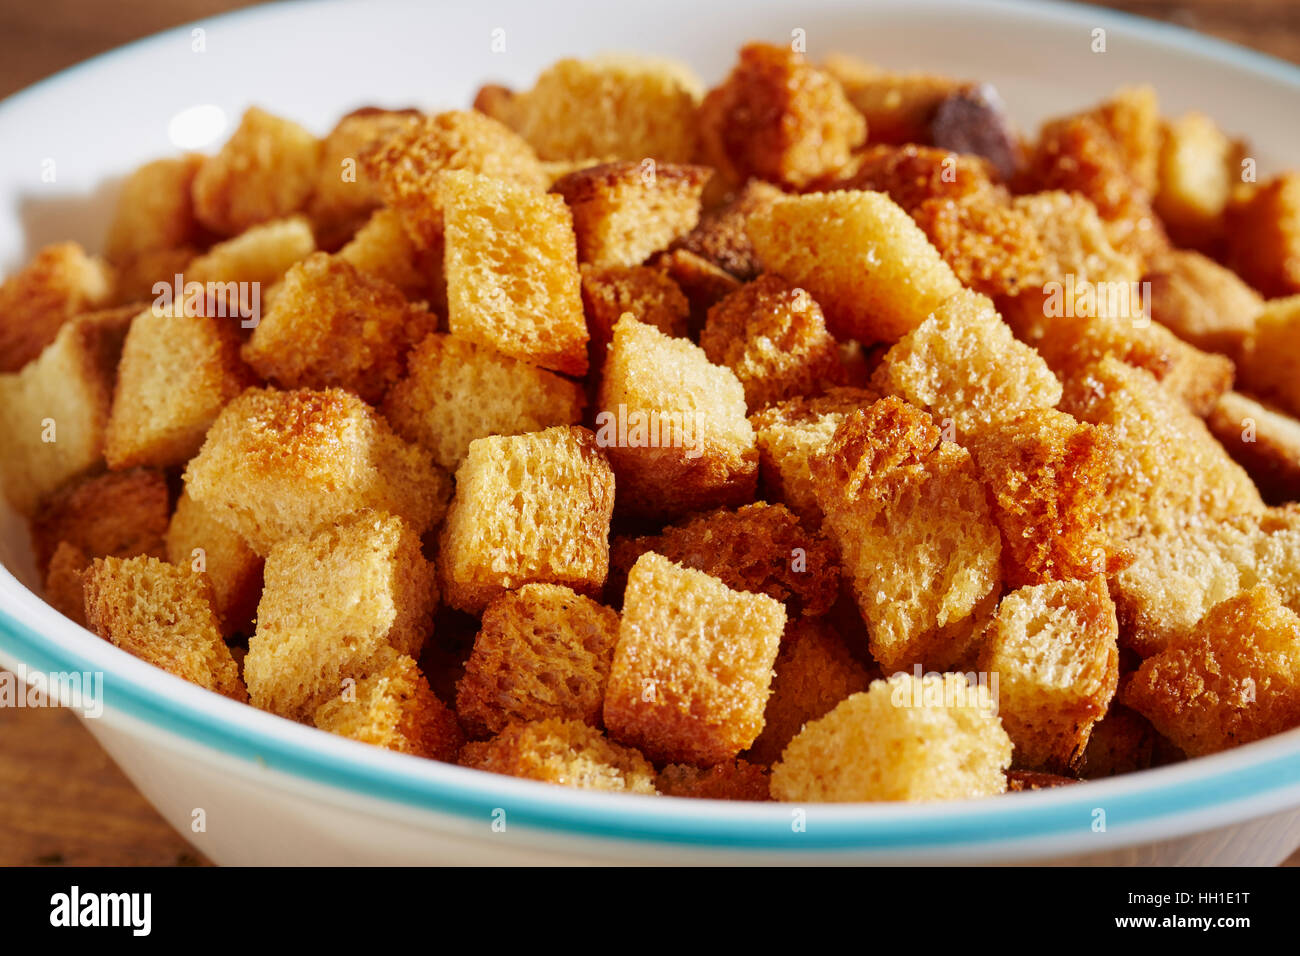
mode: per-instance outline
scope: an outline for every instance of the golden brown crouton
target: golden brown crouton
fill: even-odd
[[[590,430],[574,426],[559,426],[528,434],[480,438],[472,442],[456,473],[456,492],[441,533],[439,564],[447,604],[477,614],[503,592],[533,582],[560,584],[589,595],[598,595],[608,572],[608,536],[615,495],[614,475]]]
[[[233,236],[261,223],[287,216],[302,209],[311,194],[318,165],[320,142],[309,132],[297,124],[252,106],[244,113],[239,126],[218,153],[205,159],[195,175],[192,186],[194,213],[203,226],[221,235]]]
[[[224,633],[252,633],[250,626],[261,593],[263,561],[239,534],[214,519],[209,511],[183,491],[167,526],[165,544],[167,561],[205,574],[211,584],[213,608],[222,624]]]
[[[823,69],[840,83],[847,99],[866,118],[869,140],[873,144],[912,144],[929,142],[930,124],[939,105],[964,85],[963,81],[933,74],[888,72],[848,56],[832,53],[822,64]]]
[[[195,217],[191,192],[193,180],[205,158],[199,154],[188,154],[180,157],[162,159],[139,166],[123,182],[105,241],[105,257],[116,266],[125,267],[147,254],[193,247],[202,241],[202,230]]]
[[[340,390],[280,392],[268,389],[249,389],[226,406],[210,429],[200,453],[190,461],[185,474],[187,492],[217,520],[239,533],[257,553],[265,555],[277,541],[333,524],[345,516],[371,507],[405,518],[419,534],[436,524],[443,514],[449,488],[447,477],[431,463],[426,453],[398,438],[383,419],[353,394]]]
[[[124,558],[144,555],[165,558],[163,541],[170,513],[169,494],[165,474],[151,469],[135,469],[123,472],[111,472],[71,483],[43,501],[31,520],[31,535],[38,569],[44,571],[60,542],[74,545],[90,558],[111,556]]]
[[[757,502],[733,511],[722,509],[703,514],[654,535],[616,539],[611,548],[610,595],[621,595],[628,571],[649,550],[680,564],[712,575],[734,590],[762,593],[785,603],[791,616],[824,614],[836,600],[839,590],[839,569],[834,547],[820,532],[804,530],[796,516],[784,506]]]
[[[845,571],[870,634],[870,651],[886,671],[922,664],[941,668],[960,661],[977,635],[978,626],[992,609],[1000,587],[1000,537],[968,451],[943,440],[929,416],[899,399],[890,397],[847,415],[823,453],[813,460],[812,473],[829,532],[839,547]]]
[[[1245,469],[1266,501],[1273,504],[1300,500],[1300,421],[1237,392],[1228,392],[1223,395],[1207,420],[1209,429],[1237,463]]]
[[[757,277],[761,269],[746,229],[746,222],[750,216],[785,195],[780,189],[759,179],[750,179],[733,199],[722,206],[702,213],[698,224],[692,231],[674,242],[673,248],[689,251],[707,260],[742,281],[749,281]]]
[[[1006,774],[1007,780],[1007,792],[1021,792],[1043,790],[1073,784],[1079,782],[1076,778],[1041,772],[1020,770],[1008,770]]]
[[[316,248],[308,221],[300,215],[259,224],[236,236],[213,246],[185,266],[184,279],[188,282],[250,283],[264,293],[296,262],[309,255]]]
[[[588,334],[583,313],[572,215],[560,196],[540,194],[519,186],[470,173],[444,173],[439,185],[446,204],[446,268],[449,330],[541,367],[575,375],[586,374]]]
[[[265,583],[258,607],[256,632],[251,638],[243,670],[253,705],[294,720],[309,721],[320,706],[348,689],[345,680],[359,681],[388,666],[393,651],[416,658],[432,626],[432,615],[438,600],[434,569],[421,553],[419,537],[404,520],[381,512],[363,511],[321,531],[283,538],[267,554],[264,573]]]
[[[1254,331],[1247,343],[1241,359],[1240,377],[1243,387],[1266,398],[1272,399],[1292,414],[1300,415],[1300,294],[1269,301],[1257,316]]]
[[[972,289],[990,296],[1014,295],[1041,273],[1046,259],[1036,228],[1024,211],[1012,205],[1000,190],[988,190],[960,202],[947,199],[933,199],[922,202],[912,213],[914,219],[962,283]]]
[[[1004,596],[988,630],[979,661],[979,670],[998,679],[999,718],[1015,746],[1014,759],[1017,767],[1063,774],[1079,764],[1093,724],[1106,713],[1118,683],[1118,627],[1115,610],[1102,575],[1087,580],[1059,581],[1021,588]]]
[[[484,737],[501,732],[511,721],[531,721],[553,718],[580,720],[592,726],[600,726],[603,701],[619,631],[618,613],[562,585],[534,583],[495,598],[484,611],[481,628],[457,688],[456,711],[471,736]]]
[[[89,567],[91,559],[83,550],[65,541],[59,543],[50,560],[44,582],[44,595],[46,602],[62,614],[81,626],[86,627],[83,573]]]
[[[626,315],[617,323],[599,387],[596,441],[606,450],[618,479],[620,508],[639,515],[671,517],[704,508],[745,503],[752,500],[757,476],[757,459],[753,431],[746,418],[743,387],[730,370],[709,363],[703,351],[685,339],[672,338]]]
[[[584,400],[581,385],[455,335],[431,333],[408,356],[409,374],[390,390],[381,410],[400,436],[429,450],[438,465],[452,471],[462,462],[472,440],[497,435],[515,435],[580,422]]]
[[[1157,167],[1158,183],[1153,205],[1176,245],[1202,249],[1212,248],[1223,236],[1224,214],[1240,171],[1237,165],[1239,149],[1207,115],[1192,111],[1179,118],[1163,122],[1160,131],[1161,140]]]
[[[435,255],[416,246],[402,227],[400,216],[394,209],[384,208],[376,211],[337,254],[338,259],[349,263],[362,272],[392,284],[413,300],[428,298],[433,309],[445,313],[446,293],[441,258],[443,250],[440,242]]]
[[[77,243],[67,242],[45,247],[22,269],[8,277],[0,286],[0,373],[16,372],[38,356],[54,340],[61,327],[74,316],[106,304],[113,292],[112,272],[105,263],[87,255]]]
[[[656,786],[660,793],[667,796],[703,799],[751,801],[766,801],[770,799],[767,769],[739,758],[705,768],[684,764],[670,764],[660,771],[656,779]]]
[[[1201,349],[1224,353],[1238,362],[1255,325],[1255,318],[1265,305],[1263,299],[1232,272],[1200,253],[1184,250],[1172,250],[1149,261],[1144,281],[1150,283],[1150,310],[1152,318],[1184,340]]]
[[[1113,700],[1104,718],[1093,725],[1078,771],[1082,779],[1097,779],[1146,769],[1152,765],[1156,733],[1147,720],[1135,712]]]
[[[938,306],[962,289],[960,282],[909,216],[885,195],[872,192],[846,191],[787,197],[749,218],[748,229],[764,268],[807,290],[825,311],[830,330],[839,337],[855,339],[862,343],[893,342],[922,322]]]
[[[1087,114],[1100,122],[1116,144],[1125,166],[1142,192],[1153,197],[1158,189],[1158,172],[1161,141],[1159,105],[1156,91],[1150,85],[1122,87]]]
[[[1005,792],[1005,771],[1012,759],[1012,743],[992,710],[986,689],[972,688],[960,673],[919,677],[901,673],[890,679],[874,681],[868,691],[849,696],[825,716],[806,725],[785,750],[781,761],[772,768],[771,793],[776,800],[799,802],[922,801],[969,798]]]
[[[1267,298],[1300,294],[1300,172],[1287,172],[1234,199],[1227,209],[1227,264]]]
[[[699,342],[710,362],[730,368],[744,388],[747,408],[755,410],[784,399],[819,392],[832,385],[839,384],[843,377],[838,345],[827,330],[822,310],[809,294],[774,275],[765,275],[744,285],[710,308]]]
[[[693,229],[699,220],[701,194],[711,171],[705,167],[642,161],[591,166],[561,177],[551,187],[551,191],[563,197],[572,212],[579,260],[599,265],[637,265]]]
[[[312,721],[319,729],[390,750],[448,762],[455,762],[464,741],[455,713],[436,697],[413,658],[397,654],[391,664],[363,679],[315,710]]]
[[[705,324],[708,309],[740,286],[740,281],[730,273],[701,256],[682,248],[678,248],[659,255],[653,261],[654,267],[661,269],[684,293],[689,303],[690,313],[688,328],[691,335],[696,336]]]
[[[579,721],[554,719],[512,724],[490,741],[466,743],[459,758],[462,765],[481,770],[571,787],[655,795],[655,769],[637,750],[610,742],[597,730]]]
[[[1171,641],[1162,652],[1146,660],[1122,691],[1122,701],[1146,717],[1190,757],[1201,756],[1244,744],[1300,725],[1300,616],[1280,603],[1277,592],[1262,585],[1216,605],[1193,629]]]
[[[210,588],[203,577],[148,556],[125,558],[108,557],[94,559],[83,576],[87,627],[119,648],[174,675],[241,702],[249,699],[234,659],[223,640],[210,604]]]
[[[1063,282],[1066,275],[1073,275],[1080,289],[1087,282],[1135,282],[1142,275],[1142,263],[1138,256],[1118,250],[1111,241],[1096,206],[1081,194],[1052,190],[1015,197],[1013,207],[1027,216],[1034,225],[1044,256],[1041,272],[1022,285],[1025,290],[1036,283],[1051,281]]]
[[[640,557],[629,574],[618,641],[604,703],[604,722],[613,738],[640,748],[652,761],[712,765],[732,758],[751,745],[761,732],[775,659],[786,616],[782,603],[764,595],[735,591],[708,574],[682,566],[651,552]]]
[[[591,336],[590,349],[595,367],[603,365],[605,352],[613,337],[613,327],[624,313],[630,313],[639,321],[652,326],[669,336],[684,336],[687,331],[687,319],[691,311],[689,301],[675,281],[663,271],[651,266],[595,266],[585,263],[580,266],[582,295],[588,328]]]
[[[988,163],[978,157],[957,154],[952,151],[913,144],[898,146],[873,144],[854,156],[853,163],[830,185],[837,189],[876,191],[885,193],[906,212],[913,215],[925,201],[935,199],[963,202],[994,189],[994,175]]]

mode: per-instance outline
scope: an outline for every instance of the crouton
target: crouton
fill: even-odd
[[[441,257],[443,249],[440,242],[434,255],[418,248],[403,229],[399,213],[392,209],[384,208],[376,211],[356,232],[337,254],[337,258],[352,265],[362,272],[391,284],[412,300],[428,297],[433,309],[445,312],[446,294]]]
[[[1300,616],[1281,603],[1276,592],[1263,584],[1215,606],[1193,629],[1171,640],[1166,649],[1144,661],[1139,671],[1124,685],[1121,700],[1148,719],[1191,758],[1229,749],[1300,725]]]
[[[345,387],[373,405],[379,403],[390,386],[405,374],[407,351],[436,328],[436,318],[421,306],[411,306],[398,289],[383,280],[369,276],[343,260],[317,252],[290,268],[274,301],[242,349],[242,357],[258,374],[285,389]]]
[[[618,613],[564,586],[536,583],[503,594],[488,605],[464,673],[457,686],[456,710],[470,736],[485,737],[501,732],[512,721],[532,721],[554,718],[580,720],[592,726],[600,726],[603,701],[619,631]]]
[[[31,520],[30,527],[37,568],[44,571],[60,543],[73,544],[90,558],[110,556],[126,558],[144,555],[161,558],[165,556],[164,540],[170,513],[169,495],[166,477],[160,470],[135,469],[130,471],[105,473],[68,484],[43,501]]]
[[[1158,184],[1154,199],[1154,207],[1176,245],[1204,249],[1210,248],[1222,238],[1225,212],[1239,174],[1236,164],[1238,148],[1207,115],[1197,112],[1191,112],[1179,118],[1161,123],[1157,170]]]
[[[1033,771],[1017,770],[1008,770],[1006,774],[1007,780],[1007,792],[1021,792],[1043,790],[1078,783],[1077,778]]]
[[[1024,412],[1052,408],[1061,399],[1062,386],[1040,356],[1030,347],[1017,341],[988,298],[964,289],[938,307],[931,316],[893,345],[873,375],[872,386],[883,395],[896,395],[925,410],[941,423],[951,423],[957,436],[968,436],[981,428],[1012,419]]]
[[[235,319],[190,313],[183,305],[164,309],[147,308],[134,319],[125,340],[106,433],[105,456],[110,467],[116,469],[145,465],[162,467],[183,464],[197,453],[208,429],[226,403],[258,380],[239,358],[240,338]]]
[[[453,471],[462,461],[472,441],[494,435],[517,435],[559,425],[577,424],[581,420],[584,398],[581,385],[455,335],[432,333],[419,343],[408,357],[408,374],[390,390],[381,410],[400,436],[425,448],[440,467]]]
[[[592,166],[561,177],[551,187],[551,191],[563,197],[571,210],[579,260],[599,265],[637,265],[693,229],[699,220],[701,194],[711,171],[704,167],[642,161]]]
[[[237,129],[217,153],[204,159],[194,176],[192,187],[194,214],[202,225],[220,235],[233,236],[261,223],[284,217],[301,210],[311,195],[319,162],[320,143],[315,136],[297,124],[254,107],[245,112]]]
[[[586,374],[588,334],[583,313],[572,215],[560,196],[538,194],[506,182],[464,172],[443,174],[440,187],[446,203],[446,241],[445,266],[448,294],[449,330],[541,367],[574,375]]]
[[[802,618],[788,623],[775,664],[775,673],[765,711],[763,732],[745,754],[746,758],[760,764],[776,764],[787,745],[807,723],[822,717],[850,695],[866,691],[871,681],[871,674],[852,654],[841,636],[821,620]]]
[[[824,450],[841,422],[854,410],[868,407],[881,397],[872,389],[840,387],[829,389],[820,396],[794,398],[767,407],[750,417],[759,452],[762,494],[765,500],[783,502],[809,527],[814,528],[821,526],[823,514],[817,499],[810,464],[812,458]]]
[[[666,335],[680,337],[686,334],[690,303],[676,282],[665,272],[650,266],[595,266],[585,263],[580,266],[582,298],[590,337],[590,350],[595,365],[602,365],[606,349],[612,339],[614,326],[624,313],[630,313],[639,321],[657,328]]]
[[[682,566],[651,552],[640,557],[629,574],[618,640],[604,703],[604,722],[612,738],[637,747],[655,762],[711,765],[731,759],[750,746],[759,735],[786,613],[781,603],[765,595],[735,591],[708,574]]]
[[[610,742],[597,730],[579,721],[553,718],[536,722],[512,724],[490,741],[467,743],[460,754],[461,765],[481,770],[570,787],[655,795],[655,769],[637,750]]]
[[[1000,538],[970,454],[953,443],[941,441],[940,432],[925,413],[890,396],[845,418],[824,451],[811,462],[817,497],[826,517],[826,527],[839,547],[845,572],[870,633],[870,651],[886,671],[922,664],[941,668],[962,660],[996,601],[1000,584]]]
[[[65,541],[59,543],[50,560],[44,581],[44,596],[47,603],[62,614],[81,626],[86,627],[84,591],[82,580],[84,571],[89,567],[91,559],[83,550]]]
[[[1263,503],[1252,481],[1213,438],[1199,418],[1161,388],[1151,374],[1107,356],[1067,383],[1060,409],[1092,424],[1109,426],[1114,443],[1108,487],[1100,507],[1109,533],[1118,539],[1146,531],[1168,530],[1198,517],[1211,520],[1262,511]]]
[[[113,292],[112,272],[105,262],[87,255],[77,243],[67,242],[45,247],[22,269],[8,277],[0,286],[0,373],[16,372],[33,360],[52,342],[65,323],[76,315],[106,304]]]
[[[807,724],[786,748],[781,761],[772,768],[771,793],[776,800],[798,802],[926,801],[969,798],[1003,793],[1007,786],[1004,771],[1011,762],[1013,744],[992,711],[986,690],[972,688],[961,674],[936,674],[922,678],[901,673],[888,680],[876,680],[865,693],[851,695],[823,717]]]
[[[1041,273],[1047,260],[1033,222],[1022,210],[1012,205],[1000,191],[986,191],[960,202],[944,199],[926,200],[913,213],[913,218],[961,282],[972,289],[990,296],[1015,295]]]
[[[340,695],[317,708],[312,719],[317,728],[345,737],[398,752],[454,763],[464,741],[455,713],[435,696],[413,658],[398,654],[389,665],[358,682]]]
[[[855,110],[834,78],[807,63],[801,55],[786,47],[751,42],[740,50],[739,61],[725,81],[706,96],[699,108],[700,151],[704,161],[717,168],[725,179],[738,184],[753,176],[799,189],[843,166],[866,137],[868,127],[861,114]]]
[[[885,195],[871,192],[847,191],[786,197],[749,218],[748,229],[763,267],[806,289],[824,310],[832,334],[867,344],[894,341],[918,325],[944,301],[962,289],[960,282],[909,216]]]
[[[1017,768],[1062,773],[1078,767],[1092,727],[1106,713],[1118,683],[1118,624],[1104,576],[1099,575],[1084,581],[1058,581],[1020,588],[1004,596],[989,627],[979,661],[979,671],[998,677],[999,716],[1015,747],[1014,758]]]
[[[233,699],[246,703],[248,695],[234,659],[223,640],[210,604],[210,589],[204,577],[149,556],[95,558],[83,574],[86,627],[121,649],[176,676]]]
[[[180,246],[173,248],[153,250],[140,253],[125,264],[115,269],[113,301],[124,303],[139,303],[136,313],[146,304],[145,300],[155,300],[158,293],[155,288],[159,283],[174,287],[175,276],[184,274],[191,263],[199,257],[199,248],[192,246]]]
[[[740,190],[733,199],[720,207],[703,212],[696,227],[673,243],[672,248],[685,250],[700,256],[742,281],[750,281],[759,275],[761,268],[746,229],[746,222],[751,215],[785,195],[780,189],[759,179],[750,179]]]
[[[1237,463],[1245,469],[1265,500],[1272,504],[1300,500],[1300,421],[1237,392],[1228,392],[1223,395],[1207,420],[1209,429]]]
[[[320,531],[283,538],[267,554],[255,635],[251,636],[243,670],[253,705],[294,720],[309,721],[318,708],[347,689],[344,680],[359,681],[388,666],[393,651],[416,658],[431,628],[433,612],[438,600],[434,568],[422,555],[419,537],[405,520],[368,509]]]
[[[720,800],[765,801],[770,800],[767,768],[739,759],[704,768],[684,764],[669,764],[657,774],[656,787],[665,796]]]
[[[901,146],[873,144],[854,156],[854,160],[831,185],[837,189],[872,191],[886,193],[903,210],[913,215],[925,201],[935,199],[961,202],[991,191],[995,181],[991,167],[981,158],[956,154],[951,151],[912,143]]]
[[[1158,176],[1161,141],[1159,104],[1156,92],[1150,85],[1121,87],[1112,97],[1100,104],[1088,113],[1102,124],[1116,145],[1127,169],[1140,190],[1148,196],[1155,196],[1159,182]]]
[[[1097,779],[1146,769],[1152,765],[1156,733],[1148,721],[1135,712],[1112,700],[1111,706],[1104,717],[1093,726],[1077,772],[1082,779]]]
[[[1242,385],[1252,392],[1273,400],[1290,413],[1300,415],[1300,294],[1269,301],[1257,316],[1254,331],[1247,343],[1241,359],[1240,376]]]
[[[345,516],[370,507],[405,518],[419,534],[430,528],[442,517],[449,490],[447,477],[429,461],[426,453],[402,441],[379,416],[356,396],[341,390],[279,392],[268,389],[249,389],[227,405],[213,424],[198,455],[189,462],[185,475],[187,491],[218,521],[239,533],[258,554],[265,555],[277,541],[333,524]]]
[[[703,508],[746,503],[753,498],[757,475],[757,456],[752,428],[747,422],[743,387],[730,370],[710,364],[702,350],[687,340],[670,337],[625,315],[617,324],[599,387],[596,441],[606,449],[618,480],[620,509],[645,516],[672,517]]]
[[[564,585],[587,595],[598,595],[607,575],[609,526],[614,504],[615,478],[591,431],[575,426],[559,426],[521,435],[483,437],[472,442],[456,473],[456,491],[441,533],[439,564],[447,604],[477,614],[503,592],[534,582]]]
[[[962,81],[933,74],[888,72],[845,55],[833,54],[822,63],[822,68],[839,82],[847,99],[865,117],[870,143],[875,144],[908,144],[929,142],[931,122],[940,104],[966,84]]]
[[[693,336],[697,336],[704,326],[708,309],[740,286],[740,281],[730,273],[706,259],[688,250],[679,248],[661,254],[654,259],[653,265],[663,271],[681,290],[688,300],[690,312],[688,331]]]
[[[500,84],[488,83],[478,88],[471,105],[473,109],[509,126],[514,120],[513,114],[517,93],[510,88]]]
[[[1013,420],[980,430],[967,444],[986,490],[993,519],[1002,535],[1002,579],[1012,588],[1104,574],[1117,564],[1119,546],[1108,533],[1102,517],[1112,463],[1113,441],[1105,429],[1076,420],[1067,414],[1049,408],[1030,411]]]
[[[715,577],[734,590],[765,594],[786,604],[790,616],[825,614],[839,593],[839,568],[834,546],[819,532],[806,530],[785,506],[757,502],[734,511],[721,509],[696,516],[654,535],[616,539],[611,548],[610,595],[621,595],[627,574],[642,554],[650,551]]]
[[[1149,283],[1151,317],[1182,339],[1203,350],[1224,353],[1238,362],[1254,329],[1256,317],[1265,305],[1263,299],[1232,272],[1200,253],[1184,250],[1172,250],[1149,262],[1144,281]]]
[[[1257,189],[1235,195],[1226,212],[1227,248],[1226,264],[1268,298],[1300,294],[1300,172],[1288,172],[1260,185]]]
[[[196,219],[191,192],[194,178],[205,158],[199,154],[188,154],[180,157],[162,159],[139,166],[123,182],[105,240],[105,257],[116,266],[124,267],[146,254],[195,246],[203,240],[202,230]]]
[[[259,224],[230,239],[215,245],[189,263],[184,269],[184,278],[189,282],[247,283],[259,289],[259,294],[279,280],[292,265],[314,251],[315,243],[308,221],[299,215],[288,218]]]
[[[1105,280],[1120,283],[1137,281],[1142,274],[1143,262],[1137,255],[1117,249],[1111,241],[1096,206],[1084,196],[1060,190],[1051,190],[1016,197],[1012,202],[1014,208],[1027,216],[1034,226],[1045,257],[1040,273],[1022,285],[1026,289],[1037,283],[1062,280],[1066,275],[1073,275],[1079,288],[1083,288],[1084,282],[1095,283]]]
[[[183,490],[166,529],[165,541],[166,559],[173,564],[206,574],[212,588],[212,604],[225,633],[251,633],[251,623],[261,593],[263,561],[239,534],[216,521],[208,510]]]
[[[609,156],[636,162],[648,157],[660,162],[690,162],[695,153],[696,133],[695,114],[700,82],[679,64],[642,57],[606,56],[584,60],[562,59],[541,73],[532,89],[513,96],[507,111],[510,123],[533,146],[544,161]]]
[[[747,407],[754,410],[787,398],[823,391],[826,387],[840,383],[843,377],[838,345],[827,330],[822,310],[809,294],[774,275],[766,275],[745,284],[712,307],[698,342],[711,363],[730,368],[744,388]]]

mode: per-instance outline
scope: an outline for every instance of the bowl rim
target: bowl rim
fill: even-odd
[[[1210,816],[1221,826],[1234,820],[1300,805],[1300,728],[1220,754],[1104,780],[992,799],[915,804],[743,804],[710,800],[663,800],[655,797],[582,791],[496,775],[385,751],[290,722],[199,688],[128,655],[58,614],[0,564],[0,659],[39,672],[103,672],[105,714],[122,713],[181,740],[344,792],[405,807],[483,821],[504,804],[520,826],[565,835],[701,847],[793,852],[947,848],[1070,837],[1086,833],[1096,808],[1105,807],[1112,835],[1130,843],[1163,834],[1205,829]],[[1300,66],[1177,26],[1114,10],[1070,2],[1029,3],[1025,0],[966,0],[970,6],[1057,23],[1119,30],[1177,51],[1236,66],[1300,92]],[[73,65],[0,101],[0,118],[26,100],[119,57],[143,54],[153,44],[171,41],[199,24],[228,23],[304,4],[280,1],[170,28]],[[791,809],[801,808],[818,823],[799,832],[791,826]],[[917,7],[943,8],[944,0],[924,0]],[[342,6],[341,0],[315,0],[329,6]]]

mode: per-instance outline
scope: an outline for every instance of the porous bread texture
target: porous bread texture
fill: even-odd
[[[399,517],[368,509],[315,532],[283,538],[267,554],[255,635],[251,636],[243,670],[253,705],[296,721],[310,721],[318,707],[349,689],[344,681],[361,681],[389,665],[392,651],[415,658],[432,629],[432,617],[438,601],[434,567],[422,554],[420,539],[412,527]]]
[[[1300,294],[1300,173],[1290,170],[1253,189],[1235,193],[1227,211],[1227,265],[1266,297],[1279,297]]]
[[[772,768],[771,792],[774,799],[793,802],[868,802],[966,799],[1006,792],[1005,771],[1012,759],[1012,743],[990,705],[988,694],[970,686],[963,675],[948,673],[917,677],[907,673],[873,682],[868,690],[848,697],[822,718],[808,723],[786,748],[780,762]]]
[[[1014,759],[1017,768],[1067,774],[1080,763],[1093,724],[1104,716],[1118,686],[1118,624],[1104,575],[1085,580],[1054,582],[1021,588],[1004,596],[989,627],[979,661],[979,671],[998,678],[998,710],[1003,726],[1015,746]]]
[[[511,722],[555,718],[579,720],[592,726],[600,726],[604,693],[618,636],[619,618],[615,611],[560,585],[532,583],[496,598],[484,611],[481,625],[463,675],[457,684],[456,710],[465,728],[473,737],[486,737],[502,731]]]
[[[1240,378],[1244,388],[1276,402],[1291,414],[1300,415],[1300,293],[1286,298],[1269,301],[1257,315],[1254,330],[1246,345],[1241,359]]]
[[[170,501],[166,477],[163,472],[151,469],[134,469],[126,471],[107,472],[70,483],[44,500],[29,522],[37,569],[44,571],[60,543],[68,543],[83,551],[89,558],[110,556],[123,558],[145,555],[161,558],[165,557],[163,541],[170,514]]]
[[[188,262],[182,271],[185,282],[249,283],[249,289],[257,288],[259,306],[268,302],[273,284],[279,281],[291,266],[312,253],[317,247],[306,217],[297,215],[255,225],[234,237],[211,246],[207,251]],[[229,291],[236,294],[239,289],[233,288]]]
[[[1265,500],[1271,503],[1300,500],[1300,421],[1238,392],[1227,392],[1221,397],[1206,422],[1212,434],[1247,472]]]
[[[432,308],[445,313],[446,294],[441,242],[434,251],[422,250],[415,245],[402,227],[400,216],[395,210],[385,207],[375,211],[336,254],[339,259],[352,265],[363,273],[388,282],[412,300],[428,299]]]
[[[922,205],[929,200],[944,200],[960,203],[989,192],[995,188],[995,173],[987,161],[977,156],[959,154],[947,149],[913,143],[898,145],[873,143],[855,155],[851,164],[843,168],[831,185],[838,189],[861,190],[885,193],[906,212],[915,216]]]
[[[106,304],[113,293],[113,272],[106,263],[85,253],[81,246],[71,241],[43,247],[23,268],[8,276],[0,285],[0,374],[16,372],[38,357],[44,349],[54,341],[60,329],[75,316]]]
[[[1264,306],[1264,300],[1235,274],[1208,257],[1191,250],[1172,250],[1149,261],[1143,281],[1150,283],[1150,310],[1151,318],[1197,348],[1225,354],[1238,362],[1255,327],[1256,318]]]
[[[168,562],[205,574],[212,586],[212,604],[226,634],[238,632],[251,633],[251,624],[261,592],[263,560],[238,533],[216,520],[207,508],[196,502],[187,491],[182,491],[165,530],[165,551]]]
[[[736,759],[705,768],[684,764],[671,764],[664,767],[656,776],[656,786],[660,793],[667,796],[701,799],[750,801],[770,801],[767,768],[741,759]]]
[[[95,558],[82,575],[87,627],[121,649],[176,676],[233,699],[246,703],[248,698],[235,661],[224,642],[210,603],[210,589],[204,577],[148,556]]]
[[[618,639],[604,702],[604,722],[612,738],[637,747],[655,762],[712,765],[733,758],[758,738],[786,614],[783,604],[765,595],[734,591],[718,579],[651,552],[640,557],[629,574]]]
[[[55,549],[44,578],[43,595],[46,603],[79,625],[86,627],[84,591],[82,580],[84,571],[89,567],[91,559],[81,548],[62,540]]]
[[[346,516],[370,508],[401,516],[420,534],[434,526],[443,515],[449,490],[447,477],[430,460],[426,452],[397,438],[385,421],[355,395],[339,389],[282,391],[250,388],[226,405],[208,432],[202,449],[185,470],[187,492],[220,522],[239,533],[257,553],[264,555],[280,540],[330,526]]]
[[[615,476],[591,432],[578,426],[559,426],[520,435],[485,437],[472,442],[456,473],[456,491],[441,532],[439,562],[444,598],[454,608],[477,614],[503,592],[536,582],[565,585],[587,595],[598,595],[608,572],[608,537],[615,496]]]
[[[624,313],[631,313],[636,320],[655,327],[666,335],[678,337],[686,335],[691,304],[676,282],[665,272],[653,266],[595,266],[585,263],[580,266],[582,296],[590,337],[590,350],[594,358],[592,365],[600,367],[613,335],[613,328]]]
[[[1146,769],[1152,765],[1156,734],[1150,723],[1143,717],[1132,710],[1113,700],[1104,718],[1094,724],[1077,772],[1080,779],[1096,779]]]
[[[128,175],[122,183],[104,242],[104,257],[116,266],[127,269],[140,258],[166,251],[189,250],[202,240],[202,230],[195,217],[192,195],[193,178],[206,158],[193,152],[182,156],[161,159],[139,166]]]
[[[609,741],[597,730],[580,721],[552,718],[533,722],[512,724],[490,741],[466,743],[459,762],[467,767],[570,787],[655,795],[655,768],[636,750]]]
[[[751,281],[759,276],[761,268],[746,228],[748,218],[784,195],[781,189],[760,179],[749,179],[730,201],[721,206],[703,211],[695,228],[674,242],[672,248],[687,251],[708,261],[741,281]]]
[[[728,272],[706,259],[686,249],[678,248],[659,254],[652,263],[675,282],[686,296],[690,305],[689,330],[692,335],[697,335],[704,325],[708,309],[741,285],[740,281]]]

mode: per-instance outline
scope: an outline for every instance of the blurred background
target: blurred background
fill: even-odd
[[[58,710],[0,708],[0,865],[202,865],[207,863],[148,806],[70,712]],[[239,0],[41,0],[37,2],[0,4],[0,99],[62,69],[133,40],[198,19],[258,4]],[[1300,64],[1300,0],[1132,0],[1099,4],[1199,30]],[[1287,865],[1300,865],[1299,853]]]

